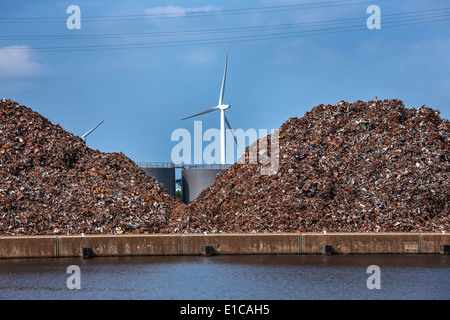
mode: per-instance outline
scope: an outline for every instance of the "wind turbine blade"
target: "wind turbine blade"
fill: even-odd
[[[232,134],[234,139],[236,143],[237,146],[238,144],[238,143],[233,131],[233,129],[232,129],[230,124],[226,116],[225,117],[225,121]]]
[[[210,108],[209,108],[193,115],[180,119],[183,120],[194,117],[204,114],[220,109],[219,108],[218,106]]]
[[[224,72],[222,84],[220,96],[219,101],[219,105],[222,105],[222,103],[225,91],[226,74],[227,69],[227,65],[228,55],[226,55],[226,60]]]
[[[84,139],[96,129],[104,122],[104,120],[102,121],[97,125],[93,128],[81,136],[82,139]]]

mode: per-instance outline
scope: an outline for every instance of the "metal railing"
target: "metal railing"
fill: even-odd
[[[205,164],[192,164],[190,165],[181,165],[181,168],[188,170],[195,169],[219,169],[223,170],[228,168],[231,167],[231,164],[222,165],[218,164],[209,164],[211,165]]]
[[[169,162],[138,162],[137,165],[142,168],[181,168],[186,170],[193,169],[221,169],[223,170],[228,168],[233,164],[220,165],[222,164],[176,164]]]
[[[149,168],[174,168],[175,166],[175,164],[170,162],[139,162],[136,164],[140,167]]]

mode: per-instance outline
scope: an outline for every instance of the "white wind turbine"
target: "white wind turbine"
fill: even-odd
[[[223,77],[222,85],[219,99],[219,103],[217,106],[209,108],[193,115],[180,119],[183,120],[218,110],[220,110],[220,135],[221,157],[221,164],[225,166],[226,158],[226,141],[225,136],[226,132],[225,123],[226,123],[232,134],[237,145],[237,141],[230,124],[228,120],[225,115],[225,110],[230,108],[230,105],[223,104],[223,100],[225,89],[226,76],[228,55],[226,57],[225,67]]]
[[[104,122],[104,120],[102,121],[94,127],[87,132],[81,136],[81,139],[86,140],[87,136],[89,135],[96,129]]]

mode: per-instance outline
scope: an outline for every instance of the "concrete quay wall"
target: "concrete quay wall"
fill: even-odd
[[[97,235],[75,236],[6,236],[0,237],[0,259],[11,258],[30,258],[75,257],[80,256],[80,249],[89,247],[90,256],[99,256],[103,257],[124,256],[179,255],[200,255],[205,254],[205,248],[209,246],[209,253],[242,255],[249,254],[319,254],[324,253],[324,246],[330,247],[333,254],[438,254],[443,252],[443,246],[450,246],[450,234],[434,233],[303,233],[250,234],[237,233],[228,234],[169,234],[147,235]]]

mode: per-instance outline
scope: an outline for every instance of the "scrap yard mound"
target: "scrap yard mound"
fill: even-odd
[[[450,169],[449,120],[440,118],[440,112],[425,106],[415,109],[407,109],[400,100],[377,100],[366,102],[359,101],[352,103],[342,101],[334,105],[318,105],[301,118],[291,117],[279,128],[279,164],[276,171],[268,175],[261,174],[263,165],[237,163],[219,174],[214,184],[206,189],[187,207],[177,209],[180,220],[185,219],[188,232],[206,231],[211,232],[335,232],[450,231],[450,182],[449,177]],[[243,155],[248,157],[249,147]]]
[[[274,172],[263,174],[263,164],[239,161],[218,175],[214,184],[207,188],[190,204],[186,205],[175,199],[152,177],[148,176],[132,161],[121,153],[104,153],[87,147],[84,140],[64,130],[36,112],[13,101],[3,99],[0,103],[0,235],[99,234],[227,232],[337,232],[450,231],[449,181],[450,163],[449,120],[440,118],[440,112],[426,106],[416,109],[407,109],[400,100],[340,102],[335,105],[318,105],[301,118],[291,117],[278,130],[279,148],[270,147],[270,139],[267,143],[269,155],[277,155],[277,165]],[[247,147],[242,159],[247,159],[251,149]]]
[[[0,235],[22,235],[118,233],[164,232],[166,228],[170,228],[170,215],[174,207],[180,204],[153,178],[148,176],[132,161],[121,153],[104,153],[87,147],[84,140],[64,130],[36,112],[11,100],[3,99],[0,103]]]

